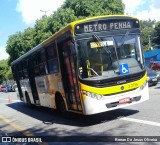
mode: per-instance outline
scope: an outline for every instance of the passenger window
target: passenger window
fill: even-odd
[[[23,67],[22,62],[19,62],[18,67],[18,75],[19,79],[23,79],[24,75],[23,74]]]
[[[34,75],[36,76],[40,75],[40,72],[38,62],[38,58],[37,54],[34,54],[32,57],[34,69]]]
[[[59,70],[58,61],[57,57],[57,53],[55,44],[52,44],[48,46],[47,49],[47,59],[48,67],[48,71],[49,75],[51,73],[57,73]]]
[[[25,60],[22,62],[23,68],[23,72],[24,78],[28,78],[27,65],[27,60]]]
[[[44,75],[48,73],[46,62],[46,54],[45,49],[43,49],[39,52],[38,53],[38,59],[39,67],[40,75]]]
[[[39,64],[42,63],[43,63],[47,60],[46,59],[45,49],[44,49],[40,51],[38,55],[39,59]]]

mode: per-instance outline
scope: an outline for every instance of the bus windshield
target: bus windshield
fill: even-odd
[[[143,61],[141,48],[140,41],[140,36],[137,34],[132,34],[126,33],[126,35],[120,35],[109,37],[98,37],[97,35],[93,35],[93,36],[87,39],[82,39],[77,41],[78,47],[78,54],[79,70],[79,74],[80,78],[85,79],[83,78],[91,79],[95,78],[95,79],[100,77],[111,78],[117,76],[122,75],[120,72],[120,65],[125,64],[127,64],[128,69],[128,73],[126,74],[131,74],[139,72],[144,68],[144,63]]]

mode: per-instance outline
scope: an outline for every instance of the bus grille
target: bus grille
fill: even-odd
[[[95,83],[94,82],[92,86],[95,87],[99,87],[100,88],[105,87],[109,87],[119,85],[118,82],[121,81],[123,82],[121,83],[120,84],[120,85],[136,81],[142,78],[145,74],[145,72],[141,73],[143,72],[140,73],[135,75],[128,76],[124,76],[120,78],[116,78],[108,80],[101,80]],[[126,81],[123,81],[124,80]]]

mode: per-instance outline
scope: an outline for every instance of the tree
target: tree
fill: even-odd
[[[142,44],[144,48],[144,52],[145,51],[152,49],[148,47],[154,46],[153,45],[152,40],[154,28],[151,27],[147,27],[143,29],[142,32]]]
[[[64,9],[62,8],[58,10],[55,13],[48,17],[47,16],[43,16],[40,20],[37,20],[34,28],[35,28],[36,35],[35,37],[35,41],[37,45],[49,37],[53,34],[60,30],[61,28],[65,26],[69,23],[75,20],[76,20],[76,18],[73,10],[69,8]]]
[[[30,27],[26,29],[25,29],[23,33],[22,31],[22,41],[24,42],[23,47],[23,54],[27,52],[32,49],[32,48],[36,46],[36,40],[35,42],[36,33],[35,28],[30,28]]]
[[[156,45],[160,45],[160,22],[158,22],[155,26],[155,28],[153,34],[153,43]]]
[[[156,22],[154,19],[153,21],[149,19],[149,20],[140,21],[141,30],[142,38],[142,44],[145,52],[146,51],[152,49],[148,47],[150,46],[149,45],[153,46],[153,40],[152,42],[153,37],[154,27],[152,26],[154,26]]]
[[[74,11],[68,8],[69,9],[60,9],[52,15],[48,17],[47,16],[43,16],[41,19],[37,20],[35,25],[34,28],[28,28],[23,31],[25,32],[19,32],[13,35],[9,36],[9,38],[7,42],[6,52],[10,55],[9,63],[10,63],[30,50],[43,41],[48,38],[54,33],[55,33],[60,29],[69,23],[75,20],[76,18],[74,14]]]
[[[24,54],[24,50],[22,49],[24,49],[23,45],[24,43],[22,39],[22,34],[23,33],[19,32],[13,35],[9,36],[9,38],[7,42],[6,50],[7,52],[10,56],[10,58],[9,63],[13,61],[19,57],[20,56]]]
[[[7,42],[6,50],[9,55],[10,55],[9,64],[16,59],[21,56],[25,53],[27,52],[35,46],[36,44],[34,38],[35,40],[35,29],[31,28],[28,28],[23,31],[25,32],[19,32],[13,35],[9,36],[9,38]]]
[[[12,76],[10,67],[8,65],[8,60],[1,60],[0,63],[0,85],[3,81],[13,78]]]
[[[60,9],[52,15],[53,22],[52,23],[54,33],[58,31],[69,23],[70,23],[76,20],[77,18],[75,15],[74,11],[72,9],[68,8],[62,8]]]
[[[66,0],[63,6],[61,7],[64,8],[70,8],[75,11],[75,16],[79,18],[80,17],[85,18],[83,17],[94,16],[102,15],[117,14],[124,14],[124,3],[123,5],[122,0]]]
[[[11,67],[8,67],[8,69],[5,75],[6,80],[11,80],[12,79],[13,81],[13,75],[12,74]]]
[[[152,27],[152,29],[156,22],[155,20],[148,19],[150,20],[144,20],[140,21],[141,28],[142,30],[146,28],[147,27]]]
[[[35,46],[42,42],[49,37],[55,32],[53,32],[52,23],[52,19],[51,15],[50,17],[47,17],[46,15],[44,16],[40,19],[36,21],[34,28],[35,34],[35,38],[33,39],[35,42]]]

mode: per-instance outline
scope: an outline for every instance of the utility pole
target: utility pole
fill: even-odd
[[[151,50],[151,41],[150,36],[152,35],[148,35],[149,39],[149,50]]]
[[[40,11],[45,13],[45,15],[46,17],[46,13],[49,11],[45,10],[40,10]]]

